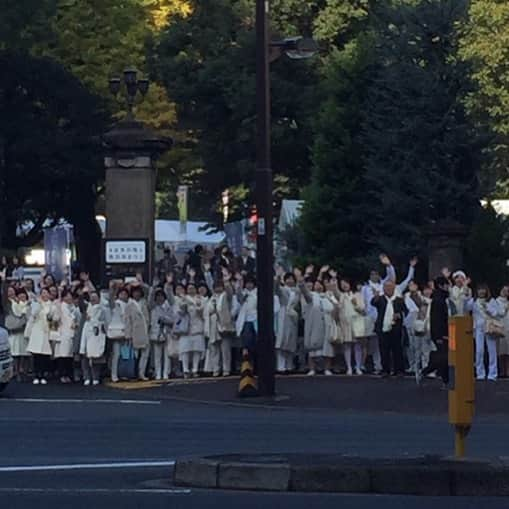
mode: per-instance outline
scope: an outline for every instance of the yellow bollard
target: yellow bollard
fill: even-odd
[[[459,316],[450,318],[449,323],[449,422],[455,426],[455,457],[462,458],[465,454],[465,442],[473,421],[475,393],[474,358],[473,327],[471,316]]]

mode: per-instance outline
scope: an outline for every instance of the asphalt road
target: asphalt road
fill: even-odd
[[[172,507],[264,507],[276,505],[283,507],[328,507],[336,503],[346,507],[367,507],[416,508],[433,506],[452,508],[480,507],[480,501],[455,499],[451,501],[400,497],[241,493],[176,490],[170,483],[171,464],[157,466],[157,462],[170,462],[180,456],[195,454],[266,452],[336,452],[374,456],[412,455],[425,453],[448,454],[452,452],[452,432],[441,410],[416,412],[414,399],[420,396],[410,385],[394,386],[393,391],[403,390],[407,401],[395,398],[391,410],[365,409],[366,401],[354,401],[363,393],[360,384],[356,391],[348,391],[350,381],[321,379],[312,383],[320,393],[351,395],[350,401],[340,409],[333,405],[316,408],[294,404],[295,393],[273,406],[268,404],[243,406],[222,396],[207,404],[193,400],[208,394],[209,386],[197,383],[192,390],[181,386],[135,391],[119,391],[103,387],[87,390],[81,387],[38,387],[13,385],[0,401],[0,496],[9,502],[8,508],[85,507],[89,508]],[[480,456],[509,455],[507,415],[496,411],[478,417],[468,442],[469,454]],[[378,400],[385,389],[365,381],[364,398]],[[482,499],[482,508],[509,508],[509,501]],[[124,468],[111,468],[123,462],[156,464]],[[444,398],[436,389],[437,406],[441,407]],[[69,470],[68,465],[78,465],[79,470]],[[62,470],[47,470],[56,466],[62,466]],[[100,465],[104,468],[90,468],[90,464]],[[304,380],[292,385],[306,384]]]

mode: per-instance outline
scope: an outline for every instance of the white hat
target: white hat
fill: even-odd
[[[459,277],[462,277],[463,279],[467,279],[466,273],[460,270],[453,273],[453,279],[455,279]]]

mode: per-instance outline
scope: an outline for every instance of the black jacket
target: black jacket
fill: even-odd
[[[379,335],[381,335],[383,331],[383,325],[387,303],[386,296],[382,295],[380,296],[376,296],[372,299],[371,304],[373,306],[377,309],[377,319],[375,325],[375,332]],[[408,311],[403,298],[397,296],[393,303],[394,313],[395,315],[399,314],[399,318],[395,320],[392,331],[397,330],[401,332],[403,323],[403,318],[407,315]]]
[[[449,317],[447,300],[449,295],[447,291],[438,289],[433,292],[430,313],[430,326],[431,338],[435,343],[437,340],[441,340],[445,337],[448,337],[448,317]]]

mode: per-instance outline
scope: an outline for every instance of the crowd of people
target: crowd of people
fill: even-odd
[[[238,372],[242,357],[250,356],[256,364],[257,330],[257,300],[256,261],[249,249],[243,248],[241,257],[235,258],[226,245],[211,253],[197,245],[181,266],[169,249],[158,264],[151,285],[139,273],[133,281],[111,280],[108,288],[98,290],[84,271],[67,281],[56,282],[52,275],[43,273],[38,284],[25,278],[18,263],[1,263],[3,322],[8,331],[17,379],[45,385],[51,377],[63,383],[81,382],[85,385],[97,385],[108,376],[113,383],[123,379],[166,380],[172,377],[229,376]],[[306,372],[310,377],[322,373],[327,376],[343,372],[350,377],[372,373],[381,377],[414,375],[419,383],[424,376],[440,376],[445,385],[448,381],[447,346],[449,316],[473,314],[475,335],[475,367],[477,379],[494,381],[509,374],[509,287],[504,285],[495,298],[486,285],[478,285],[474,291],[465,272],[445,270],[434,280],[419,286],[414,279],[417,259],[411,259],[405,280],[398,282],[396,272],[388,256],[382,254],[379,259],[385,268],[385,274],[372,270],[367,281],[357,284],[340,275],[328,265],[318,269],[312,265],[287,271],[279,265],[275,268],[274,317],[275,367],[278,373]]]

